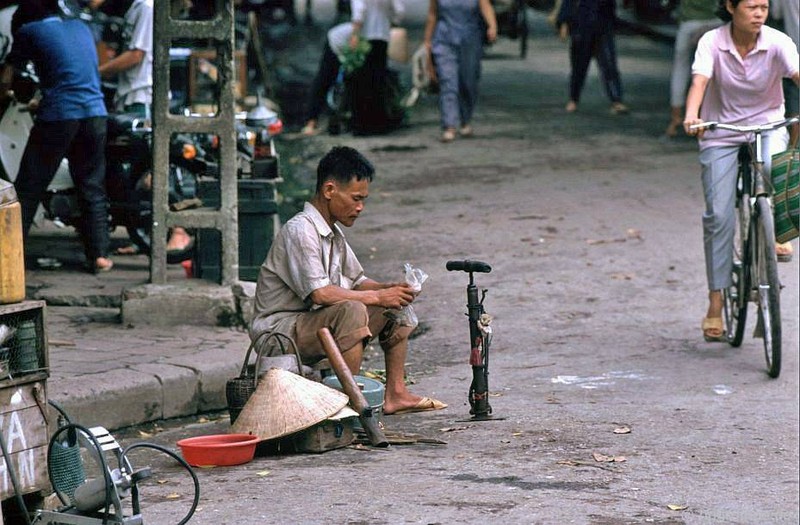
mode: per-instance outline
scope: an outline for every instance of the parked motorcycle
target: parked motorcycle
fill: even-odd
[[[124,227],[140,253],[150,253],[151,198],[152,130],[144,120],[125,114],[110,114],[108,120],[106,155],[106,187],[109,204],[110,228]],[[170,204],[177,206],[196,198],[197,177],[207,174],[215,175],[219,171],[216,163],[208,159],[208,153],[200,145],[200,139],[190,134],[176,134],[170,141]],[[17,177],[20,163],[33,123],[27,104],[14,99],[8,106],[0,121],[0,177],[13,183]],[[58,226],[76,226],[80,215],[75,188],[69,170],[68,163],[64,160],[47,190],[47,194],[37,215],[37,220],[48,219]],[[174,263],[190,258],[192,254],[188,253],[168,261]]]

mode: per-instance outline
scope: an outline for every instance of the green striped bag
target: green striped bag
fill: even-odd
[[[774,189],[773,203],[774,207],[774,224],[777,243],[784,243],[800,236],[800,149],[794,148],[772,156],[771,176]]]

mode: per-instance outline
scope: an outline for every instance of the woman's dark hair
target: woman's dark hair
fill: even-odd
[[[372,164],[360,153],[356,150],[352,148],[344,146],[338,146],[333,148],[320,160],[317,170],[316,194],[320,193],[325,182],[329,180],[333,180],[341,184],[347,184],[353,179],[358,181],[365,180],[372,181],[375,170]]]
[[[734,9],[739,4],[741,0],[720,0],[716,11],[716,15],[725,22],[728,22],[732,20],[732,15],[727,9],[727,2],[730,1]]]

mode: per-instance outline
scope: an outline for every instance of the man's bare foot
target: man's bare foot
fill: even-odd
[[[574,100],[569,100],[565,107],[565,111],[569,113],[573,113],[573,112],[577,111],[577,102],[573,101]]]
[[[185,249],[191,242],[191,236],[181,227],[173,227],[167,245],[167,251],[177,251]]]
[[[312,119],[308,121],[302,129],[301,134],[305,136],[311,136],[316,135],[319,131],[317,127],[317,121]]]
[[[400,410],[407,409],[415,406],[422,400],[421,396],[414,395],[407,391],[403,394],[397,394],[392,396],[387,389],[384,399],[383,413],[387,415],[395,413]]]
[[[399,405],[391,404],[389,409],[386,408],[386,400],[384,403],[384,414],[388,415],[397,414],[402,414],[416,412],[422,412],[436,410],[440,410],[446,408],[448,405],[436,399],[428,397],[411,396],[418,399],[415,401],[403,401],[403,403]]]
[[[106,257],[97,257],[94,262],[94,272],[97,273],[106,272],[112,269],[114,264],[112,260]]]

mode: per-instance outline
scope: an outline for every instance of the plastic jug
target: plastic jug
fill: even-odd
[[[0,304],[20,302],[25,299],[25,280],[21,210],[13,185],[0,179]]]

